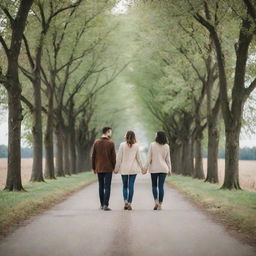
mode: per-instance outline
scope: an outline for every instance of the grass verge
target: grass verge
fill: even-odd
[[[64,177],[59,177],[55,180],[44,179],[47,182],[42,182],[32,183],[24,185],[24,189],[28,192],[14,192],[0,191],[0,236],[5,236],[15,225],[31,216],[39,213],[53,205],[64,200],[68,196],[73,193],[81,189],[96,180],[96,176],[90,172],[81,173]]]
[[[202,180],[199,180],[179,175],[174,175],[167,178],[168,183],[179,191],[186,195],[190,199],[199,206],[206,210],[216,220],[224,224],[230,230],[234,230],[242,234],[243,237],[249,242],[256,244],[256,192],[252,192],[244,190],[240,190],[236,191],[232,190],[221,190],[219,185],[207,183]]]

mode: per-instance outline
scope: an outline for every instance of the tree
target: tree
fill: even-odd
[[[19,80],[18,67],[18,59],[20,52],[22,39],[29,11],[33,3],[33,0],[21,0],[14,18],[9,11],[7,3],[1,3],[0,7],[6,18],[10,22],[11,34],[10,44],[9,47],[7,41],[3,35],[0,35],[0,41],[4,49],[7,58],[8,66],[5,75],[1,74],[2,81],[8,93],[8,108],[9,112],[8,121],[8,168],[7,179],[5,189],[9,191],[18,190],[18,191],[23,190],[21,179],[21,172],[20,151],[21,147],[20,143],[21,137],[21,123],[22,119],[21,94],[22,88]]]
[[[206,127],[202,123],[201,113],[201,108],[206,92],[206,83],[202,81],[204,76],[200,74],[203,66],[202,61],[198,57],[198,47],[196,43],[191,42],[191,36],[187,36],[188,32],[182,30],[183,26],[174,26],[179,24],[179,20],[170,19],[166,15],[164,8],[157,3],[155,4],[150,3],[145,6],[148,8],[146,13],[144,4],[142,8],[147,15],[139,14],[142,22],[144,26],[140,32],[139,37],[144,48],[139,50],[138,62],[142,62],[134,68],[139,74],[147,73],[147,81],[143,75],[143,79],[140,75],[135,83],[149,91],[150,98],[145,99],[147,107],[158,120],[163,128],[167,133],[171,143],[172,159],[174,170],[185,175],[190,175],[199,178],[203,178],[202,157],[201,152],[202,130]],[[198,168],[195,171],[193,162],[194,152],[194,142],[195,138],[199,149],[197,152],[196,164]],[[143,63],[148,63],[145,69]],[[178,35],[174,39],[173,34]],[[155,8],[158,8],[156,15]],[[150,31],[147,29],[150,24]],[[146,94],[144,89],[142,94]],[[187,27],[190,24],[186,22]],[[153,74],[151,78],[149,74]]]
[[[42,111],[41,88],[41,61],[43,53],[43,48],[45,43],[45,39],[50,28],[52,22],[62,13],[70,9],[71,9],[70,17],[76,9],[80,4],[82,0],[79,0],[71,4],[62,3],[58,1],[53,1],[51,0],[48,4],[44,1],[37,1],[33,9],[33,15],[30,22],[34,25],[34,24],[38,25],[38,20],[41,27],[39,31],[39,37],[34,47],[34,55],[32,52],[31,45],[29,44],[30,40],[29,41],[24,33],[23,38],[30,69],[25,68],[23,63],[19,66],[24,75],[30,80],[32,84],[33,94],[33,103],[30,103],[23,95],[23,100],[28,106],[31,112],[32,116],[33,152],[33,163],[31,176],[30,181],[44,181],[43,177],[42,162],[43,141],[42,138]],[[52,177],[52,175],[48,175],[48,177]],[[51,164],[47,162],[47,165]],[[37,29],[37,25],[35,28]],[[34,32],[33,35],[34,38]]]
[[[239,169],[238,165],[239,155],[239,141],[244,104],[247,99],[256,86],[256,78],[253,79],[247,87],[246,82],[246,72],[249,48],[254,36],[256,15],[256,8],[255,4],[249,0],[245,0],[235,4],[231,3],[231,7],[234,12],[235,17],[239,20],[239,34],[236,44],[235,42],[236,60],[234,71],[234,79],[233,81],[231,99],[228,95],[228,84],[227,73],[225,67],[225,60],[227,57],[223,50],[223,46],[221,42],[221,35],[219,29],[221,20],[220,19],[220,4],[226,11],[227,7],[225,2],[216,1],[210,8],[208,3],[204,1],[202,10],[198,10],[193,14],[194,18],[208,30],[213,40],[216,50],[220,84],[221,102],[222,111],[225,125],[225,134],[226,138],[225,153],[225,176],[224,183],[222,186],[223,189],[240,189],[239,178]],[[239,15],[236,14],[238,10]]]
[[[76,172],[76,154],[75,145],[77,117],[94,97],[99,91],[112,82],[122,71],[128,64],[123,65],[119,69],[118,65],[104,59],[104,54],[109,46],[107,41],[109,34],[113,31],[113,27],[102,26],[103,22],[107,22],[102,18],[104,10],[109,7],[106,3],[101,5],[95,10],[82,5],[80,9],[67,19],[60,20],[53,26],[49,40],[50,44],[45,48],[47,59],[47,63],[41,67],[43,81],[47,88],[46,92],[49,100],[51,98],[51,104],[48,103],[47,120],[47,139],[54,129],[56,141],[56,172],[57,176],[69,175]],[[81,22],[81,16],[86,10],[88,13]],[[45,156],[53,158],[53,154],[51,153]],[[52,146],[52,141],[47,143]]]
[[[214,183],[218,183],[218,157],[219,131],[218,124],[220,108],[220,92],[213,87],[218,77],[215,57],[213,54],[213,42],[211,37],[207,34],[202,38],[203,33],[196,28],[193,22],[182,24],[182,21],[179,21],[179,25],[184,32],[191,38],[196,46],[196,50],[189,56],[190,48],[187,49],[180,45],[178,49],[183,56],[187,59],[202,85],[202,89],[198,99],[195,96],[195,128],[194,132],[196,152],[195,153],[195,178],[204,178],[204,175],[202,159],[202,145],[203,131],[207,124],[208,128],[208,151],[207,174],[206,181]],[[207,97],[207,109],[206,113],[207,119],[207,123],[202,124],[201,110],[205,94]],[[202,60],[203,68],[200,68],[197,64],[199,58]],[[209,43],[206,43],[205,37],[209,37]]]

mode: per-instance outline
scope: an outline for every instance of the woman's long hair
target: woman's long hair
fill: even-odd
[[[168,143],[168,140],[166,135],[164,131],[158,131],[156,135],[155,141],[160,144],[163,145]]]
[[[129,147],[133,147],[131,146],[136,143],[136,137],[134,132],[132,131],[127,131],[125,138],[127,143]]]

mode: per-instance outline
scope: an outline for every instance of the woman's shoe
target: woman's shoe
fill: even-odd
[[[153,209],[153,210],[157,210],[159,205],[159,204],[158,200],[155,200],[155,205]]]
[[[124,210],[128,210],[128,202],[125,202],[124,209]]]
[[[158,204],[157,210],[162,210],[162,205],[160,204]]]
[[[132,210],[131,204],[128,204],[128,206],[127,210]]]

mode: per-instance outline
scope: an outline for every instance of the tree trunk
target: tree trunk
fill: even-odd
[[[38,44],[36,48],[36,55],[35,66],[32,71],[34,76],[33,83],[33,96],[34,104],[32,116],[33,126],[32,125],[33,143],[33,163],[32,172],[31,176],[30,181],[44,181],[43,176],[43,168],[42,164],[43,158],[43,143],[42,120],[42,115],[41,92],[41,69],[40,71],[44,38],[46,33],[47,29],[46,29],[41,32],[40,37]]]
[[[73,174],[77,173],[76,166],[76,133],[75,129],[76,117],[74,114],[74,105],[73,98],[71,98],[69,107],[68,118],[69,136],[69,154],[70,168],[70,172]]]
[[[193,154],[193,144],[191,136],[190,138],[183,139],[182,156],[182,170],[181,174],[185,176],[192,176],[194,172]]]
[[[172,143],[171,148],[170,146],[171,153],[170,151],[171,157],[172,172],[176,174],[181,174],[182,170],[182,144],[180,143],[181,144]]]
[[[75,132],[74,121],[71,125],[70,129],[69,144],[69,151],[70,167],[71,173],[73,174],[77,173],[76,166],[76,142],[75,140],[76,136]]]
[[[207,170],[207,176],[205,180],[206,181],[212,183],[218,183],[218,162],[219,142],[219,130],[217,122],[213,122],[211,120],[208,126],[208,151]]]
[[[47,113],[46,128],[44,140],[45,148],[45,167],[44,174],[45,178],[51,179],[55,179],[54,166],[54,155],[53,136],[53,96],[51,92],[47,88],[48,96],[48,106]]]
[[[77,162],[77,172],[83,172],[91,170],[92,167],[91,166],[90,149],[90,148],[83,145],[78,145],[76,146],[77,150]]]
[[[87,120],[83,118],[79,123],[76,132],[76,139],[77,159],[77,171],[80,172],[84,171],[88,171],[92,168],[91,165],[91,146],[92,146],[97,134],[95,127],[91,132],[88,128],[88,124],[89,124]]]
[[[231,125],[225,132],[226,137],[225,154],[225,174],[224,183],[221,188],[224,189],[241,189],[239,182],[239,143],[240,129],[240,125],[236,126],[231,124]]]
[[[194,178],[202,179],[206,179],[205,178],[203,167],[202,150],[202,139],[198,138],[195,141],[195,167]]]
[[[201,127],[198,127],[196,136],[195,141],[195,168],[193,177],[196,178],[201,179],[205,179],[205,177],[203,167],[202,150],[202,146],[203,132]]]
[[[68,175],[71,175],[70,170],[69,153],[69,142],[70,138],[69,131],[67,127],[63,128],[62,127],[63,135],[63,144],[62,142],[63,148],[63,165],[64,173]]]
[[[193,139],[191,128],[193,120],[193,117],[189,114],[186,113],[184,117],[182,129],[183,138],[182,139],[182,169],[181,174],[187,176],[192,176],[194,172],[194,163],[193,159],[194,159]]]
[[[214,183],[218,183],[218,163],[219,141],[219,129],[218,124],[220,113],[220,109],[221,103],[220,98],[221,96],[219,91],[219,94],[217,99],[216,99],[214,107],[212,107],[212,90],[214,85],[213,72],[214,72],[212,68],[209,68],[209,72],[207,84],[207,114],[208,136],[208,148],[207,171],[207,175],[205,181],[207,182]]]
[[[9,109],[8,118],[8,126],[9,130],[8,137],[8,167],[7,178],[5,188],[5,190],[13,191],[14,190],[24,190],[22,186],[21,177],[21,152],[20,148],[21,138],[21,122],[23,118],[22,115],[22,108],[20,100],[21,92],[21,88],[17,86],[15,88],[8,90],[8,111]]]
[[[43,152],[42,135],[42,115],[41,117],[42,112],[41,97],[41,92],[40,77],[37,77],[36,80],[35,84],[33,85],[34,91],[34,96],[33,94],[34,101],[34,105],[32,115],[33,125],[32,129],[33,141],[33,163],[31,176],[30,181],[35,182],[39,182],[44,181],[43,176],[43,167],[42,163],[43,159],[42,156]]]
[[[85,156],[85,162],[84,171],[90,171],[92,169],[91,160],[91,149],[90,145],[87,145]]]
[[[58,124],[57,127],[55,127],[56,146],[56,176],[65,176],[63,168],[63,140],[61,127]]]
[[[79,145],[77,145],[77,172],[80,172],[85,171],[86,166],[87,162],[85,157],[86,155],[86,150],[83,146]]]

